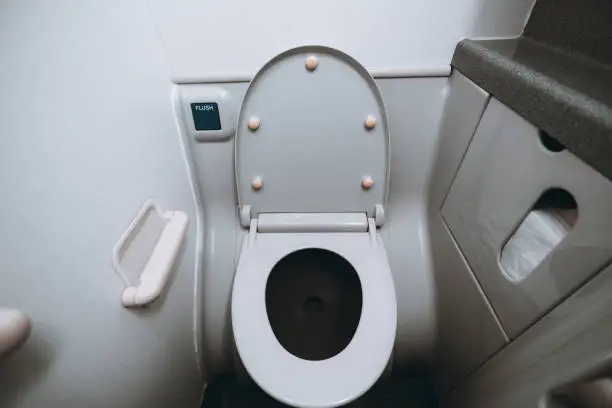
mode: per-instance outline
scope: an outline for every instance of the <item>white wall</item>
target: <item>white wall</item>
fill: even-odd
[[[202,383],[198,372],[193,333],[193,300],[195,269],[195,207],[171,104],[171,84],[146,1],[13,1],[0,4],[0,252],[0,305],[19,307],[33,319],[33,333],[25,347],[9,359],[0,362],[0,406],[4,408],[73,407],[198,407]],[[154,196],[168,207],[185,210],[190,217],[189,244],[184,249],[170,290],[148,310],[126,310],[119,305],[122,284],[111,267],[112,247],[144,201]]]
[[[0,407],[196,407],[202,383],[198,370],[193,331],[193,313],[196,272],[196,210],[171,107],[171,79],[250,77],[271,55],[298,44],[317,43],[339,47],[373,70],[447,67],[456,42],[464,36],[512,36],[520,33],[533,0],[422,0],[398,1],[346,0],[305,2],[266,0],[256,2],[196,0],[10,1],[0,3],[0,226],[0,304],[20,308],[32,317],[35,330],[23,350],[0,364]],[[150,310],[125,311],[118,302],[122,285],[110,266],[111,249],[143,201],[154,196],[169,207],[185,210],[190,217],[189,244],[185,247],[169,291]]]
[[[534,0],[310,0],[306,1],[274,0],[245,1],[241,0],[151,0],[156,21],[174,80],[195,81],[199,79],[220,79],[249,78],[270,58],[290,47],[314,43],[336,47],[350,54],[372,71],[402,70],[413,68],[437,68],[448,65],[457,42],[464,37],[499,37],[516,36],[521,33]]]

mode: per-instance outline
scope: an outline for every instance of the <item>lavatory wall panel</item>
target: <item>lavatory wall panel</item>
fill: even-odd
[[[370,70],[388,74],[411,71],[427,71],[448,72],[451,58],[457,42],[466,37],[513,37],[521,34],[534,0],[410,0],[398,1],[348,0],[295,2],[283,0],[261,0],[255,3],[232,0],[220,1],[182,0],[152,0],[150,4],[154,21],[157,25],[171,75],[175,82],[229,81],[249,80],[266,61],[287,49],[302,45],[323,45],[337,48],[349,54]]]
[[[566,150],[557,152],[551,151],[540,141],[538,129],[498,101],[493,99],[487,108],[442,209],[442,215],[484,289],[509,336],[513,338],[573,291],[587,279],[603,268],[612,257],[612,183]],[[519,281],[511,281],[500,262],[502,249],[539,197],[549,189],[560,189],[570,193],[577,203],[577,219],[566,235],[528,276]],[[532,250],[536,250],[537,242],[533,241]]]
[[[505,345],[508,340],[469,265],[441,216],[440,209],[468,148],[489,98],[488,94],[455,70],[449,79],[446,91],[447,95],[443,115],[435,145],[435,158],[432,162],[427,200],[427,228],[430,238],[436,293],[436,311],[437,319],[434,376],[438,390],[444,392],[450,389]]]

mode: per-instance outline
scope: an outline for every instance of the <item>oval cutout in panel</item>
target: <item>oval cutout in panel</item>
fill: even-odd
[[[547,133],[541,130],[540,129],[539,134],[540,143],[546,150],[554,153],[558,153],[566,150],[565,145],[560,142],[556,139],[552,137]]]

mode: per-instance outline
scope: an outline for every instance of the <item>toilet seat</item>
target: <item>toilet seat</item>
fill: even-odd
[[[231,315],[235,346],[243,365],[250,376],[265,392],[284,403],[299,407],[332,407],[348,403],[362,395],[378,380],[389,362],[395,339],[397,314],[394,285],[385,250],[377,229],[385,223],[384,208],[388,186],[390,142],[386,111],[377,85],[367,71],[356,61],[344,53],[328,47],[306,46],[287,51],[272,59],[256,74],[245,95],[238,120],[235,141],[235,174],[241,224],[250,230],[243,244],[233,283]],[[361,315],[356,331],[347,346],[333,357],[317,361],[300,359],[284,348],[274,334],[266,310],[266,287],[268,278],[277,262],[294,251],[316,247],[333,252],[349,262],[359,278],[362,294]]]
[[[300,407],[332,407],[345,404],[359,397],[373,385],[383,373],[391,356],[395,338],[397,313],[394,285],[383,244],[378,234],[369,232],[311,233],[259,233],[252,231],[245,239],[233,285],[231,314],[235,344],[243,365],[253,380],[267,393],[283,403]],[[335,252],[351,263],[361,282],[363,300],[361,318],[354,336],[344,350],[329,359],[318,361],[302,360],[284,349],[277,339],[268,321],[265,295],[268,276],[277,262],[290,253],[304,248],[320,248]]]

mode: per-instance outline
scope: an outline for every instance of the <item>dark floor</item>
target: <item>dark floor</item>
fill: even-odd
[[[417,378],[396,378],[380,382],[362,397],[346,406],[351,408],[379,407],[383,408],[390,407],[433,408],[437,406],[434,392],[427,382]],[[271,398],[255,386],[247,386],[240,384],[232,377],[217,377],[207,388],[203,402],[202,408],[280,408],[286,406]]]

